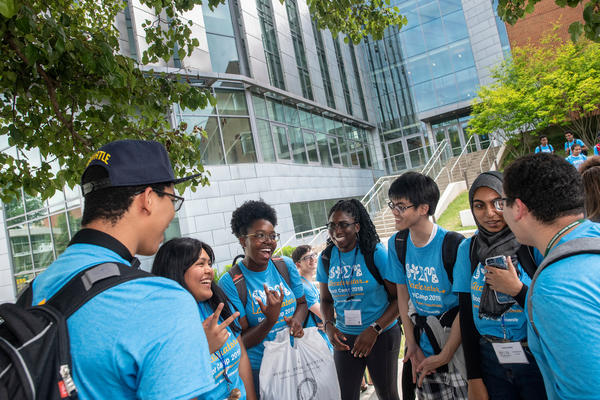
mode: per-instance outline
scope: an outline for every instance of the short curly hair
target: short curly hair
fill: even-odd
[[[261,199],[257,200],[259,201],[251,200],[245,202],[232,213],[231,224],[232,233],[238,238],[246,235],[250,226],[257,220],[264,219],[270,222],[273,226],[277,226],[277,217],[275,209],[266,203]]]
[[[513,204],[515,199],[519,198],[528,208],[532,213],[534,217],[543,223],[551,223],[559,217],[583,213],[584,194],[581,176],[572,165],[560,157],[547,153],[540,153],[523,156],[517,159],[505,169],[504,174],[503,188],[506,201],[509,206]]]

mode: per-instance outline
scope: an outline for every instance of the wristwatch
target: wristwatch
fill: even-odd
[[[373,322],[370,326],[371,327],[374,329],[378,336],[382,331],[382,328],[377,322]]]

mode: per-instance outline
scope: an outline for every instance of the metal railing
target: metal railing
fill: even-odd
[[[448,177],[450,182],[452,182],[452,178],[453,176],[454,170],[459,164],[461,160],[465,155],[466,154],[472,152],[470,151],[469,150],[470,146],[476,146],[474,139],[475,135],[472,135],[467,142],[456,160],[452,166],[448,171]]]
[[[484,162],[488,161],[489,155],[492,154],[492,159],[487,165],[486,172],[494,164],[496,165],[496,171],[498,168],[496,157],[498,153],[497,149],[499,148],[495,146],[493,146],[490,142],[490,146],[487,149],[482,158],[480,162],[480,173],[481,173],[485,172],[484,169]]]
[[[428,163],[425,166],[421,172],[425,175],[432,177],[435,181],[438,178],[445,166],[447,160],[451,158],[452,154],[452,150],[448,142],[445,138],[443,141],[439,143],[436,149]]]

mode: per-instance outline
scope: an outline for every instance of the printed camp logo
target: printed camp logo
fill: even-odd
[[[297,391],[297,400],[316,400],[317,390],[317,383],[315,379],[311,377],[307,377],[298,384]]]

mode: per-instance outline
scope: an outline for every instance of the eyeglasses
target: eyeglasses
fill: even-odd
[[[353,222],[349,223],[343,221],[338,223],[332,222],[327,223],[326,226],[330,231],[334,231],[338,228],[342,229],[340,230],[345,230],[350,226],[355,224],[358,222]]]
[[[250,237],[255,237],[258,241],[262,242],[266,242],[268,240],[275,241],[279,241],[280,237],[280,233],[275,233],[267,234],[263,232],[258,232],[254,233],[248,234],[245,236]]]
[[[179,211],[184,201],[184,198],[167,192],[156,190],[152,190],[158,194],[160,194],[165,195],[169,197],[173,204],[174,209],[176,212]]]
[[[313,260],[317,258],[317,255],[313,253],[306,255],[300,258],[301,261],[306,261]]]
[[[400,213],[403,213],[408,209],[412,207],[415,207],[415,205],[403,206],[399,204],[395,204],[394,202],[390,201],[387,204],[390,209],[397,211]]]
[[[511,199],[507,197],[504,198],[498,198],[493,200],[493,204],[496,210],[499,211],[503,211],[506,205],[506,201]]]

